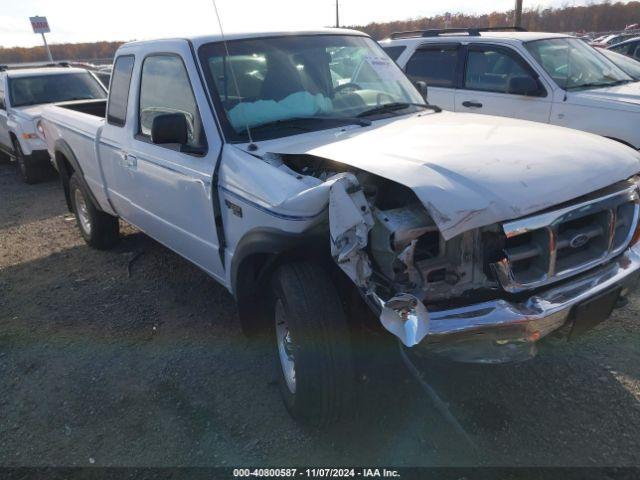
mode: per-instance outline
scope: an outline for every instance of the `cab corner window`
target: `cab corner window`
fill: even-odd
[[[144,61],[142,69],[141,78],[139,108],[139,135],[145,138],[150,138],[153,121],[157,116],[167,114],[180,114],[185,116],[187,127],[187,141],[185,145],[180,146],[184,152],[195,153],[201,153],[206,144],[204,138],[201,120],[186,68],[181,58],[176,55],[166,54],[148,56]],[[166,144],[167,149],[175,147],[170,144]]]
[[[124,126],[126,119],[129,91],[134,63],[134,55],[125,55],[117,58],[114,65],[108,104],[107,120],[109,124],[120,126]]]
[[[456,74],[458,66],[458,46],[431,46],[421,48],[416,51],[406,65],[406,74],[414,81],[425,81],[429,86],[451,88],[456,87]]]

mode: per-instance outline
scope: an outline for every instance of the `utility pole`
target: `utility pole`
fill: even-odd
[[[336,0],[336,28],[340,28],[339,13],[339,0]]]
[[[522,18],[523,0],[516,0],[515,5],[515,15],[514,26],[517,27],[522,27]]]

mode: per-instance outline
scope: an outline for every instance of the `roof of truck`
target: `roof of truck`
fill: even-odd
[[[367,36],[367,34],[357,30],[334,28],[323,28],[319,29],[296,29],[283,31],[281,30],[271,30],[244,32],[225,32],[224,39],[231,41],[232,40],[269,37],[290,36],[313,35],[354,35]],[[176,39],[188,40],[198,45],[206,43],[222,41],[224,37],[220,34],[213,34],[211,35],[198,35],[173,38],[157,39],[128,42],[124,46],[145,44],[150,43],[169,40],[178,40]]]

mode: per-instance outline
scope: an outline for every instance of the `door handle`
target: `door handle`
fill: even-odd
[[[134,168],[137,167],[137,157],[134,157],[136,156],[130,154],[126,154],[125,157],[125,162],[126,166],[130,168]]]
[[[121,151],[119,154],[120,159],[119,161],[120,163],[123,167],[134,168],[137,166],[137,158],[133,155]]]
[[[483,104],[478,102],[468,101],[464,101],[461,105],[467,108],[482,108],[483,106]]]

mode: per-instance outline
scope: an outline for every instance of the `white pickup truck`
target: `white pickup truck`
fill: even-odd
[[[492,363],[518,361],[535,356],[540,339],[552,334],[559,339],[575,336],[608,316],[618,300],[635,285],[640,267],[638,236],[640,154],[619,143],[579,131],[506,118],[444,112],[428,103],[374,40],[357,31],[334,30],[201,37],[129,43],[117,50],[108,101],[73,102],[45,108],[41,125],[60,174],[69,208],[75,213],[81,234],[90,246],[106,249],[117,243],[120,217],[200,267],[236,296],[242,328],[248,334],[271,328],[285,405],[295,418],[315,424],[337,419],[352,399],[354,369],[352,339],[367,326],[397,336],[406,352],[444,355],[458,361]]]

